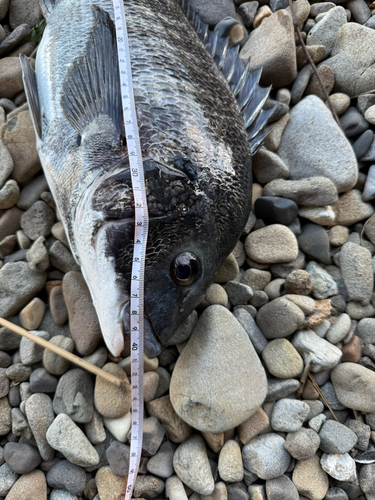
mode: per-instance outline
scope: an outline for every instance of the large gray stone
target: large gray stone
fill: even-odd
[[[367,413],[375,413],[375,400],[374,395],[375,377],[375,373],[369,369],[354,363],[343,363],[336,367],[332,372],[331,379],[335,389],[338,400],[345,406],[349,408]]]
[[[355,301],[359,301],[363,305],[369,304],[372,296],[374,281],[371,254],[369,250],[355,243],[347,242],[342,247],[340,253],[340,267],[343,279],[350,299]]]
[[[186,346],[178,359],[172,375],[170,390],[171,402],[176,412],[188,423],[201,431],[217,433],[233,428],[247,419],[257,410],[264,400],[267,390],[267,383],[264,370],[256,353],[246,333],[239,323],[227,309],[218,305],[213,305],[203,312]],[[239,358],[238,352],[243,353]]]
[[[306,45],[323,45],[326,49],[326,56],[330,55],[334,47],[341,26],[347,23],[346,13],[344,8],[340,6],[331,9],[309,32],[306,39]]]
[[[335,77],[334,92],[342,92],[352,97],[368,92],[374,88],[375,70],[375,64],[373,48],[375,41],[375,30],[355,23],[347,23],[340,28],[335,45],[330,58],[325,60],[324,64],[330,66],[334,73]]]
[[[319,176],[327,177],[334,183],[340,193],[348,190],[354,186],[357,180],[357,162],[351,146],[344,134],[333,118],[329,110],[317,96],[309,95],[302,100],[291,110],[290,119],[283,134],[278,154],[288,167],[291,179],[300,179]]]
[[[9,317],[19,312],[44,286],[47,278],[47,274],[31,270],[29,264],[25,262],[16,262],[5,264],[0,271],[0,317]]]

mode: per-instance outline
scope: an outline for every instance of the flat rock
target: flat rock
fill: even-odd
[[[23,327],[29,330],[36,330],[40,325],[43,319],[45,311],[45,304],[40,298],[36,297],[21,311],[19,316],[21,324]]]
[[[22,475],[13,486],[9,492],[7,496],[7,500],[47,500],[47,485],[45,477],[42,471],[38,470],[35,470],[27,474]]]
[[[325,60],[325,64],[329,65],[335,74],[335,91],[344,93],[351,97],[366,93],[374,88],[375,64],[371,48],[375,42],[375,30],[355,23],[347,23],[340,28],[335,45],[330,58]]]
[[[32,365],[40,362],[43,358],[43,353],[45,349],[31,340],[23,337],[20,344],[20,352],[21,362],[25,365]],[[48,332],[38,331],[33,331],[29,333],[31,333],[47,341],[51,338]]]
[[[260,229],[249,234],[245,241],[245,250],[248,257],[256,262],[263,264],[270,264],[290,262],[296,259],[298,254],[298,245],[295,235],[285,226],[278,224],[273,224]]]
[[[184,484],[202,495],[210,495],[214,489],[214,481],[211,470],[206,451],[206,447],[203,438],[199,435],[195,434],[186,439],[177,449],[173,458],[173,465],[177,475]]]
[[[250,68],[253,70],[263,67],[261,82],[264,86],[272,85],[277,88],[286,86],[293,82],[297,74],[297,67],[295,49],[294,31],[291,17],[287,11],[281,10],[264,19],[261,24],[256,30],[252,31],[248,40],[243,47],[240,53],[240,57],[244,59],[251,58]]]
[[[372,296],[374,281],[372,266],[371,254],[369,250],[354,243],[348,242],[342,246],[340,253],[340,267],[346,289],[351,300],[358,301],[363,305],[369,304]]]
[[[302,330],[297,332],[293,338],[292,343],[296,350],[304,357],[305,363],[309,359],[311,359],[311,366],[310,370],[313,372],[319,372],[323,370],[329,369],[337,365],[341,358],[342,354],[341,350],[324,339],[320,338],[313,330]]]
[[[220,432],[233,428],[250,417],[263,402],[267,390],[264,370],[246,333],[239,323],[227,309],[221,306],[215,305],[205,310],[201,316],[186,346],[178,359],[172,375],[170,390],[171,401],[176,412],[187,422],[194,427],[205,432]],[[243,356],[239,360],[237,352],[242,352]],[[225,381],[224,385],[220,384],[220,380]],[[236,366],[236,370],[232,370],[232,366]]]
[[[316,176],[328,177],[334,184],[339,192],[347,191],[355,185],[357,178],[357,162],[350,144],[340,128],[334,120],[330,112],[324,104],[318,97],[312,95],[306,97],[293,107],[290,114],[290,119],[282,137],[278,153],[289,169],[292,180]]]
[[[47,277],[46,273],[41,273],[36,271],[32,271],[27,262],[16,262],[5,264],[0,270],[0,317],[8,317],[17,313],[44,287]]]
[[[316,455],[307,460],[297,462],[293,473],[292,480],[298,490],[299,494],[311,500],[322,500],[326,495],[329,485],[328,477],[325,471],[321,467],[319,457]]]
[[[99,455],[82,431],[73,421],[68,415],[61,413],[55,419],[48,429],[46,436],[48,443],[56,450],[60,451],[71,463],[84,467],[96,466],[99,462]]]
[[[275,433],[268,433],[255,437],[248,445],[244,446],[242,451],[243,461],[245,468],[256,474],[260,478],[265,480],[272,479],[281,475],[287,470],[291,457],[284,447],[285,440],[282,437]]]
[[[331,378],[333,384],[339,401],[348,408],[368,413],[375,413],[375,402],[373,396],[373,389],[375,382],[375,373],[367,368],[355,363],[343,363],[338,366],[332,371]]]
[[[309,177],[297,180],[289,180],[279,179],[273,180],[266,185],[263,190],[263,196],[281,196],[295,201],[297,204],[307,206],[323,206],[330,205],[338,201],[336,185],[331,180],[326,177]]]
[[[63,285],[63,292],[65,301],[69,316],[69,327],[78,353],[83,356],[91,354],[96,348],[102,337],[98,319],[92,301],[88,288],[81,273],[75,271],[71,271],[64,276]]]

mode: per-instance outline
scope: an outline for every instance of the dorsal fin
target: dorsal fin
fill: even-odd
[[[21,65],[23,82],[26,95],[29,106],[30,113],[36,134],[38,139],[41,140],[42,136],[41,117],[40,106],[37,88],[36,76],[35,72],[31,66],[30,62],[24,53],[19,56]]]
[[[114,24],[107,12],[97,6],[93,5],[94,19],[94,26],[83,55],[76,58],[68,68],[62,84],[61,104],[64,115],[80,136],[86,126],[101,114],[109,115],[118,130],[119,134],[123,134],[123,127],[120,80],[119,76],[115,28]]]
[[[273,112],[274,108],[262,112],[262,108],[269,94],[271,87],[265,89],[258,85],[261,74],[261,69],[250,71],[250,60],[241,59],[238,54],[239,50],[238,46],[230,48],[230,42],[228,38],[219,38],[217,32],[209,30],[209,26],[201,21],[197,12],[193,9],[188,0],[176,0],[189,22],[196,32],[208,52],[212,57],[222,72],[234,95],[241,111],[244,117],[245,125],[247,130],[251,152],[254,154],[262,145],[263,141],[269,132],[263,134],[262,131]]]

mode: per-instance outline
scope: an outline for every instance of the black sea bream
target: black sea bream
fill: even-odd
[[[251,196],[251,155],[261,143],[261,130],[273,110],[261,111],[269,91],[258,86],[260,71],[249,73],[249,62],[238,58],[238,47],[230,47],[228,39],[218,38],[182,1],[180,6],[173,0],[125,0],[129,35],[134,89],[144,164],[150,225],[146,259],[145,312],[146,319],[145,352],[150,356],[156,356],[181,323],[200,302],[224,260],[234,247],[249,216]],[[36,59],[36,74],[30,67],[26,57],[22,58],[25,87],[36,132],[39,155],[74,255],[88,284],[107,346],[115,356],[122,351],[129,318],[129,299],[134,223],[133,199],[122,113],[112,1],[108,0],[42,0],[42,8],[48,23]]]

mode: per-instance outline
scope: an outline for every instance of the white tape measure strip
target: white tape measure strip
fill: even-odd
[[[130,320],[131,338],[131,375],[132,397],[132,420],[129,470],[125,500],[130,500],[132,495],[139,468],[142,448],[143,430],[143,346],[144,324],[143,318],[144,310],[144,280],[146,248],[148,231],[148,215],[142,156],[133,89],[129,45],[123,0],[113,0],[115,16],[116,33],[124,122],[131,174],[135,211],[135,228],[133,258],[131,278]]]

